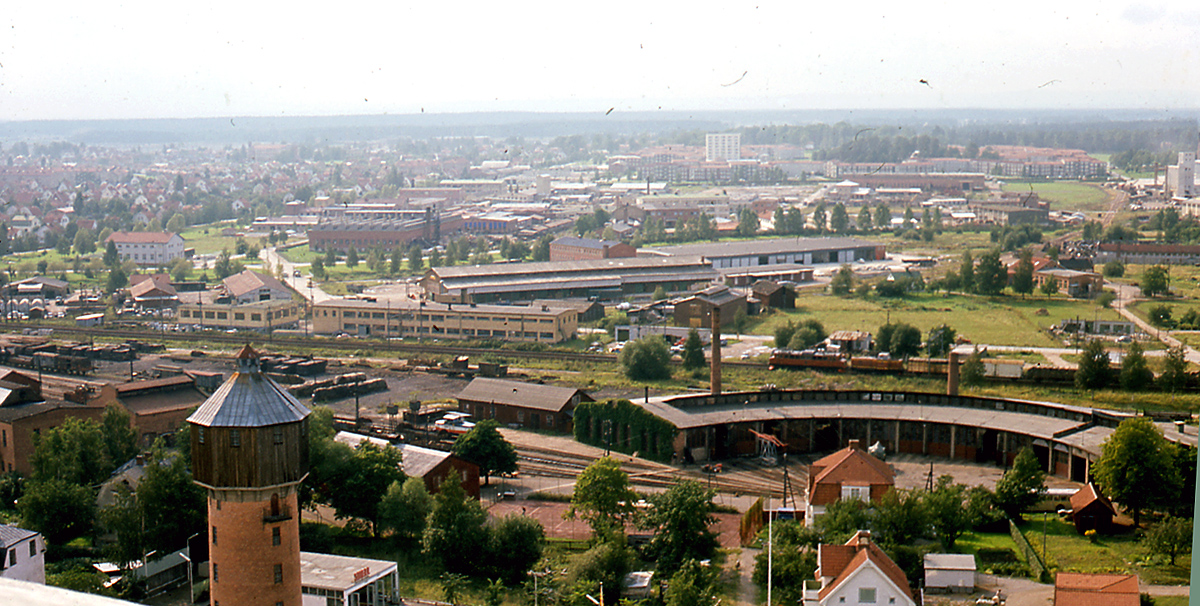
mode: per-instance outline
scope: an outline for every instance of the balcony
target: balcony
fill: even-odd
[[[292,514],[288,505],[281,505],[276,508],[265,508],[263,511],[263,519],[264,523],[274,523],[288,520],[292,518]]]

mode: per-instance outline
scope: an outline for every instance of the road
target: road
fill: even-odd
[[[282,281],[299,293],[311,304],[318,303],[331,299],[338,298],[323,291],[317,284],[313,283],[308,275],[308,264],[297,264],[289,261],[277,252],[275,247],[270,247],[262,250],[261,255],[266,267],[271,268],[282,266],[284,275]],[[294,275],[296,270],[304,267],[299,278]]]
[[[1170,347],[1183,347],[1187,361],[1196,364],[1200,364],[1200,352],[1171,336],[1170,331],[1165,331],[1158,329],[1139,317],[1126,307],[1130,304],[1141,299],[1139,288],[1131,285],[1107,282],[1117,296],[1113,306],[1124,317],[1135,324],[1145,333],[1154,336]]]

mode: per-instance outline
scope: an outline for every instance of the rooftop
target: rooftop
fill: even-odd
[[[247,345],[238,355],[239,369],[207,399],[186,421],[194,424],[212,427],[260,427],[301,421],[310,413],[308,409],[276,382],[261,373],[256,352]]]
[[[656,247],[649,250],[675,257],[680,256],[697,255],[707,258],[794,253],[859,248],[875,248],[883,245],[877,243],[855,238],[829,237],[831,238],[776,238],[760,240],[701,243],[672,246]]]
[[[300,552],[301,585],[305,587],[313,587],[345,592],[366,584],[381,576],[388,574],[397,568],[397,564],[393,562],[363,558],[306,552]]]
[[[472,380],[457,397],[461,401],[485,402],[527,408],[534,408],[549,411],[560,412],[578,392],[585,401],[591,401],[590,397],[579,389],[508,380],[478,377]]]

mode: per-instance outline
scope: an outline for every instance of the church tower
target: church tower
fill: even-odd
[[[302,601],[300,563],[298,489],[308,470],[308,409],[274,381],[260,373],[258,354],[247,344],[237,355],[238,370],[187,419],[191,427],[192,470],[195,482],[206,489],[208,497],[209,582],[211,606],[300,606]]]

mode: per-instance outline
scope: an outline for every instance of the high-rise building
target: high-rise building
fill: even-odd
[[[298,488],[308,471],[307,408],[273,380],[261,373],[258,354],[247,345],[237,355],[238,370],[187,419],[191,426],[192,469],[195,482],[207,490],[210,557],[210,606],[302,606],[299,530]]]
[[[714,161],[727,161],[740,159],[740,134],[706,134],[706,160],[711,162]]]
[[[1176,166],[1168,166],[1166,181],[1167,189],[1170,196],[1176,197],[1189,198],[1200,194],[1195,183],[1195,168],[1197,156],[1195,152],[1179,152]]]

